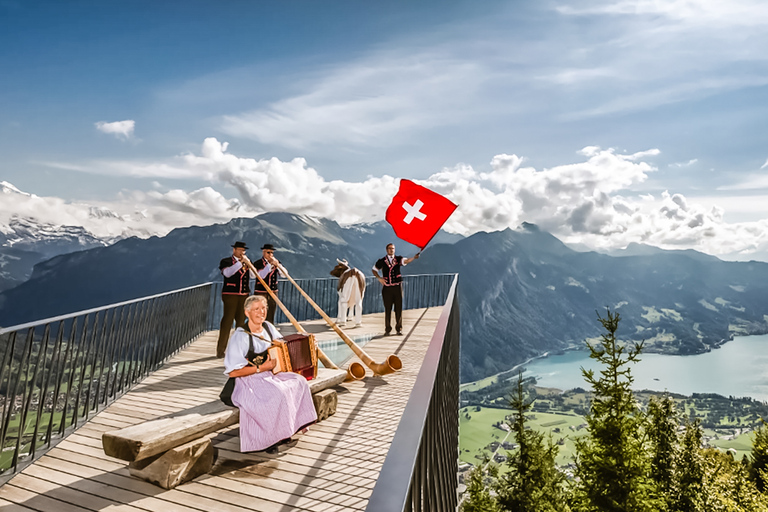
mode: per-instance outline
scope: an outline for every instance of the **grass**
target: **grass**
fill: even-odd
[[[477,391],[486,387],[494,383],[498,379],[499,375],[497,374],[477,381],[466,383],[460,385],[460,391]]]
[[[493,441],[501,442],[506,439],[509,443],[515,441],[514,434],[510,434],[492,425],[499,421],[504,421],[505,416],[513,413],[508,409],[481,408],[477,412],[473,406],[460,409],[460,461],[476,464],[482,461],[484,457],[490,458],[493,452],[487,446]],[[534,429],[543,433],[547,438],[551,435],[554,443],[562,440],[563,444],[559,447],[558,464],[565,465],[572,462],[575,451],[574,439],[587,432],[583,429],[575,431],[576,427],[584,423],[584,418],[571,414],[549,413],[537,413],[530,413],[528,425]],[[498,452],[503,454],[507,451],[500,448]],[[468,412],[470,419],[465,418]]]
[[[505,416],[513,414],[510,409],[501,409],[480,407],[478,412],[476,406],[460,408],[460,437],[459,442],[461,462],[468,462],[476,465],[486,458],[491,458],[493,451],[487,446],[493,441],[501,442],[505,440],[509,442],[515,442],[515,435],[493,426],[496,422],[505,421]],[[530,427],[544,434],[547,439],[550,435],[554,443],[562,442],[556,462],[563,467],[572,462],[575,454],[575,439],[586,434],[586,429],[575,429],[586,422],[583,417],[574,414],[553,412],[549,413],[533,412],[528,415]],[[704,429],[704,436],[708,438],[708,445],[724,450],[735,449],[734,459],[740,460],[751,452],[753,437],[753,432],[744,432],[731,439],[723,439],[731,436],[709,429]],[[497,453],[504,454],[508,451],[500,447]],[[468,413],[470,418],[465,417]]]

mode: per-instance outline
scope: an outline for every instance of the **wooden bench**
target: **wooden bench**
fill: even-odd
[[[180,413],[148,421],[118,430],[104,433],[102,439],[104,452],[108,455],[129,462],[130,474],[156,484],[166,489],[171,489],[209,471],[214,463],[214,450],[208,434],[239,422],[239,409],[226,406],[220,400],[186,410]],[[310,380],[309,384],[319,421],[335,413],[337,401],[337,392],[330,388],[343,382],[346,377],[346,370],[319,368],[317,378]]]

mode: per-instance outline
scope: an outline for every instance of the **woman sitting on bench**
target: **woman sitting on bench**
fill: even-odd
[[[273,339],[281,338],[280,334],[272,324],[265,321],[268,306],[265,295],[255,295],[247,298],[244,305],[249,331],[239,327],[229,339],[224,359],[225,373],[236,378],[231,400],[240,410],[240,452],[258,451],[267,449],[268,453],[275,453],[280,442],[289,440],[292,435],[317,419],[310,390],[305,378],[295,373],[284,372],[272,374],[275,363],[267,353]]]

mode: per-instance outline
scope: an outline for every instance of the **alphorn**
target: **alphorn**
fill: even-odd
[[[280,308],[297,331],[303,334],[308,334],[306,330],[302,327],[284,304],[279,299],[259,274],[257,270],[249,260],[245,260],[247,265],[268,293]],[[347,380],[361,380],[365,375],[365,369],[358,362],[352,362],[349,366],[347,372]],[[318,358],[326,368],[335,369],[339,369],[337,365],[333,363],[321,349],[317,346],[317,352]]]
[[[292,278],[281,264],[277,266],[281,272],[298,290],[302,295],[323,318],[333,330],[337,333],[364,364],[373,371],[374,375],[383,375],[396,372],[402,368],[402,361],[395,355],[388,356],[384,363],[377,363],[350,338],[308,295]]]

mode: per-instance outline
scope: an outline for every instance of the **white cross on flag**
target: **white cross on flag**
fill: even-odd
[[[392,226],[398,238],[424,249],[458,206],[443,196],[409,180],[401,179],[398,193],[394,197],[386,212],[386,219]]]

